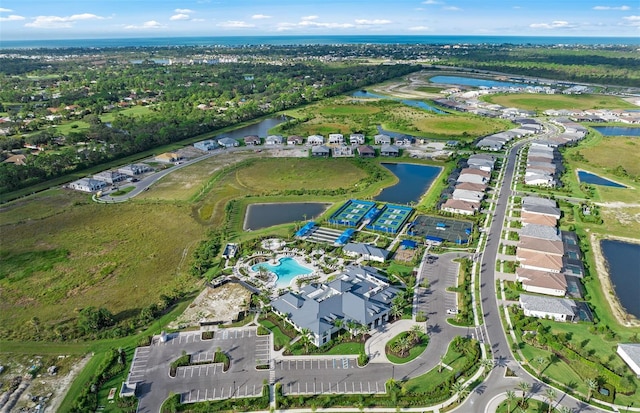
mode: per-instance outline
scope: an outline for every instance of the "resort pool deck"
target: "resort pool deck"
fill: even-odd
[[[289,287],[291,283],[297,276],[304,275],[308,275],[313,273],[313,270],[298,263],[296,259],[289,257],[278,258],[278,264],[271,264],[267,262],[256,264],[251,267],[251,270],[257,272],[261,267],[273,273],[277,276],[276,287],[279,288],[284,288]]]

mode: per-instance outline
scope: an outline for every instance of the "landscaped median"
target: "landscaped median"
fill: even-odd
[[[410,331],[400,333],[388,342],[385,348],[387,359],[393,363],[400,364],[406,363],[413,360],[422,354],[428,345],[429,340],[429,336],[424,333],[420,325],[414,325]]]

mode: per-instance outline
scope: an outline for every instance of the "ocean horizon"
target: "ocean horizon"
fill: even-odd
[[[226,46],[241,46],[276,45],[280,46],[309,45],[372,44],[479,44],[552,45],[640,45],[640,37],[580,37],[558,36],[503,36],[489,35],[485,36],[473,35],[339,35],[320,35],[310,36],[299,35],[295,36],[226,36],[157,37],[69,39],[13,40],[0,40],[0,49],[36,49],[59,48],[108,48],[131,47]]]

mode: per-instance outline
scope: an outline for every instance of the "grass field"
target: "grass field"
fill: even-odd
[[[140,116],[151,112],[151,108],[148,106],[133,106],[125,109],[112,111],[101,115],[100,119],[103,123],[112,122],[117,115],[130,116]]]
[[[287,112],[289,116],[308,120],[287,128],[286,130],[276,128],[276,133],[303,135],[337,133],[347,134],[356,131],[363,131],[369,138],[378,133],[376,126],[381,124],[384,129],[395,132],[438,139],[447,139],[456,138],[469,140],[473,138],[497,132],[512,127],[511,123],[503,120],[482,118],[474,115],[453,113],[445,115],[437,115],[428,111],[405,105],[398,101],[392,100],[366,100],[355,104],[352,98],[337,98]]]
[[[591,94],[577,95],[553,95],[531,94],[497,94],[483,97],[482,99],[488,102],[498,104],[507,107],[516,107],[522,109],[529,110],[542,111],[550,109],[573,109],[577,110],[594,109],[637,109],[637,106],[627,102],[622,99],[617,97]]]
[[[38,198],[43,202],[19,202],[3,206],[1,217],[2,242],[0,249],[4,270],[0,275],[0,287],[3,292],[0,314],[1,334],[5,339],[30,337],[34,334],[27,321],[36,316],[41,319],[43,336],[49,335],[54,327],[73,322],[77,310],[90,305],[110,309],[119,320],[137,315],[141,308],[157,301],[160,295],[185,286],[192,288],[197,280],[182,275],[188,268],[184,258],[190,256],[190,250],[204,234],[204,228],[191,219],[189,207],[175,204],[140,204],[130,203],[109,205],[87,202],[87,196],[65,191],[54,191]]]

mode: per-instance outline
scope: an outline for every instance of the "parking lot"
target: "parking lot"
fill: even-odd
[[[436,315],[447,317],[446,309],[457,309],[457,293],[445,291],[447,287],[455,287],[459,269],[459,264],[451,261],[451,258],[438,257],[425,262],[422,269],[421,280],[426,279],[429,284],[429,288],[419,287],[418,293],[417,310],[423,312],[427,317],[431,318]]]

